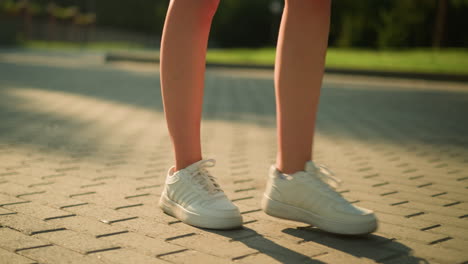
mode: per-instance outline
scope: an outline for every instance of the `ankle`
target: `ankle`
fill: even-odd
[[[281,173],[286,174],[293,174],[300,171],[304,171],[307,163],[307,162],[312,159],[308,157],[310,156],[301,156],[301,157],[290,155],[286,155],[282,153],[278,152],[276,160],[276,167]]]
[[[302,171],[303,169],[296,167],[289,167],[283,166],[276,164],[276,168],[280,173],[284,174],[288,174],[290,175],[295,173],[299,171]]]
[[[175,168],[174,171],[178,171],[187,167],[192,164],[201,160],[201,158],[199,159],[194,159],[180,160],[176,160]]]

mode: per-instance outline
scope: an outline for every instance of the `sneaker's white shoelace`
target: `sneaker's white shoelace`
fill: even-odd
[[[192,173],[191,174],[194,180],[205,190],[212,194],[220,192],[223,192],[221,188],[217,182],[216,181],[216,177],[212,176],[206,168],[215,166],[216,162],[214,159],[207,159],[199,164],[198,168]]]
[[[329,185],[335,189],[339,187],[341,185],[342,181],[342,180],[334,176],[335,174],[326,166],[322,164],[314,164],[315,166],[316,171],[312,173],[317,176],[318,176],[318,178]]]

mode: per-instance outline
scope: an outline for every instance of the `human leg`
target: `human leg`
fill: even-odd
[[[201,115],[202,111],[206,51],[211,22],[220,0],[172,0],[169,5],[162,36],[160,61],[161,87],[165,115],[175,154],[176,170],[182,169],[193,163],[202,159],[200,136]]]
[[[303,170],[305,162],[312,158],[312,147],[316,116],[324,67],[326,50],[328,42],[330,11],[330,0],[286,0],[279,32],[275,68],[275,87],[277,111],[277,122],[278,148],[276,165],[279,170],[285,173],[292,173]]]
[[[312,147],[316,116],[323,73],[329,28],[330,8],[330,0],[287,0],[282,19],[278,41],[275,74],[275,85],[277,109],[278,137],[278,148],[277,165],[270,165],[268,181],[261,205],[264,212],[272,216],[307,223],[321,229],[332,233],[354,235],[371,233],[377,229],[377,219],[372,211],[352,204],[337,192],[335,188],[339,185],[340,181],[326,167],[315,164],[312,160]]]
[[[208,168],[215,165],[215,159],[202,159],[201,151],[200,132],[207,42],[212,19],[220,0],[171,0],[164,27],[161,46],[161,85],[165,115],[174,149],[176,158],[176,165],[171,167],[168,171],[164,188],[159,201],[160,208],[165,212],[188,224],[204,228],[225,229],[236,228],[242,226],[242,217],[238,209],[228,198],[210,173]]]

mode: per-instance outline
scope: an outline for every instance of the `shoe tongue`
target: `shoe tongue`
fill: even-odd
[[[200,160],[190,165],[183,169],[188,172],[187,173],[191,174],[199,170],[200,164],[201,164],[208,161],[206,160]],[[209,190],[215,192],[222,192],[220,191],[215,191],[220,188],[218,187],[220,186],[215,186],[215,183],[210,180],[211,179],[205,178],[204,184],[208,187]],[[202,177],[201,175],[197,175],[196,177]]]
[[[334,189],[338,188],[341,183],[341,180],[332,176],[334,175],[331,172],[331,175],[327,173],[323,174],[321,171],[321,167],[317,166],[313,161],[310,160],[306,162],[305,167],[306,172],[310,172],[308,173],[316,178],[327,184]]]

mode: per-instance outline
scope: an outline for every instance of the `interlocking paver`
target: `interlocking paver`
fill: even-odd
[[[106,251],[94,254],[99,258],[105,263],[116,263],[120,264],[133,263],[142,263],[155,264],[159,264],[170,263],[154,257],[145,255],[132,250],[125,248],[118,250],[110,251]]]
[[[286,239],[271,238],[266,236],[259,235],[243,239],[239,239],[240,242],[262,253],[262,254],[266,254],[282,262],[286,262],[290,261],[294,263],[300,263],[305,262],[314,256],[322,254],[328,251],[327,249],[315,243],[311,244],[305,243],[296,243]]]
[[[152,237],[164,237],[175,232],[182,234],[186,231],[176,229],[169,224],[162,224],[159,222],[146,219],[142,218],[138,218],[128,221],[123,221],[112,224],[113,227],[117,227],[133,231]],[[176,221],[173,218],[172,221]]]
[[[101,264],[106,263],[93,256],[83,255],[77,252],[61,247],[52,245],[52,246],[40,248],[36,248],[22,251],[19,252],[20,255],[33,259],[40,263],[50,263],[55,264],[68,263],[72,264],[76,263],[80,263]]]
[[[7,205],[3,207],[13,211],[27,215],[31,215],[37,218],[39,218],[45,221],[56,218],[68,216],[71,214],[65,211],[46,206],[40,204],[35,202],[26,203]]]
[[[12,204],[19,203],[30,202],[24,199],[18,198],[14,196],[0,193],[0,206],[6,206]]]
[[[259,253],[254,253],[256,254],[252,254],[243,256],[239,256],[234,259],[236,263],[242,263],[249,264],[247,263],[256,264],[269,264],[284,263],[268,255]]]
[[[445,263],[462,263],[466,261],[466,254],[462,251],[444,248],[432,245],[427,245],[413,242],[409,241],[405,241],[405,245],[409,248],[413,249],[417,254],[418,257],[425,259],[430,262],[433,260],[436,262]],[[390,244],[384,246],[392,248],[394,246]]]
[[[422,259],[416,258],[412,256],[402,255],[404,256],[396,256],[392,258],[385,259],[384,262],[384,263],[389,264],[396,264],[415,263],[424,263]],[[440,264],[441,263],[431,260],[430,263],[436,264]]]
[[[64,247],[83,254],[97,250],[116,247],[116,244],[111,241],[107,241],[100,239],[94,237],[90,235],[76,232],[71,230],[65,230],[60,232],[51,232],[39,234],[35,236],[42,240]]]
[[[32,248],[46,246],[51,244],[46,241],[41,240],[35,237],[29,236],[18,231],[5,227],[0,228],[0,237],[2,238],[0,241],[0,247],[7,250],[12,251],[23,250],[28,248]]]
[[[0,262],[3,264],[30,264],[37,263],[37,262],[31,259],[25,257],[0,248]]]
[[[362,264],[375,263],[382,263],[378,259],[377,261],[366,257],[352,255],[337,251],[326,254],[320,255],[316,257],[316,261],[321,261],[317,263],[342,263],[359,264],[364,263]],[[414,260],[408,263],[417,263],[419,262],[414,262]],[[384,259],[383,263],[384,263],[386,263]]]
[[[233,263],[231,260],[218,257],[201,252],[192,250],[187,250],[182,252],[166,255],[160,256],[160,258],[169,262],[176,263],[185,263],[188,261],[195,263],[218,263],[222,264],[227,263]]]
[[[12,196],[24,199],[30,198],[27,196],[33,196],[31,195],[39,194],[43,192],[43,190],[37,187],[29,187],[22,185],[9,181],[7,181],[1,185],[2,187],[2,193]],[[10,180],[15,178],[11,177],[10,176]]]
[[[467,225],[466,220],[468,220],[465,216],[465,218],[460,217],[454,217],[446,216],[435,214],[425,214],[418,216],[418,220],[426,221],[436,223],[442,223],[458,227],[463,228],[465,229]]]
[[[131,248],[132,249],[143,254],[154,256],[162,254],[169,252],[176,251],[184,249],[185,248],[167,242],[161,238],[154,238],[132,232],[129,232],[100,238],[102,240],[109,241],[123,247]]]
[[[187,236],[172,240],[171,239],[169,243],[181,246],[185,248],[203,252],[207,254],[216,256],[224,258],[234,258],[231,256],[241,256],[255,253],[257,250],[247,245],[241,241],[241,242],[234,240],[235,241],[230,241],[222,239],[217,239],[212,236],[196,235]],[[213,241],[215,246],[209,247],[205,246],[213,243]]]
[[[68,229],[96,236],[101,234],[117,232],[121,231],[126,229],[120,227],[107,224],[100,221],[96,218],[87,217],[85,216],[78,215],[73,217],[59,218],[51,220],[49,222]]]
[[[438,244],[437,247],[449,248],[450,249],[455,249],[459,251],[464,252],[468,246],[468,242],[466,239],[465,241],[466,235],[463,239],[453,238],[452,236],[448,236],[446,235],[442,240],[438,240],[441,242],[435,241]]]
[[[2,215],[0,218],[0,225],[8,227],[25,233],[31,235],[42,232],[46,232],[59,231],[66,229],[58,224],[47,222],[35,217],[19,213],[15,214]]]
[[[466,84],[431,82],[325,75],[315,137],[314,159],[329,166],[345,184],[338,190],[355,204],[375,210],[380,220],[379,230],[372,235],[350,238],[331,235],[304,224],[273,218],[261,212],[260,203],[269,167],[275,162],[277,149],[273,71],[211,69],[207,71],[201,137],[204,157],[217,159],[212,171],[227,194],[240,209],[244,217],[244,229],[229,231],[212,231],[188,226],[160,211],[158,202],[168,168],[173,165],[172,146],[165,122],[157,66],[118,63],[103,65],[99,54],[71,53],[65,59],[54,53],[35,52],[32,56],[18,51],[0,50],[0,57],[0,196],[0,257],[15,263],[297,263],[461,263],[467,262],[468,199],[466,195],[468,180],[468,124],[463,113],[468,111]]]

